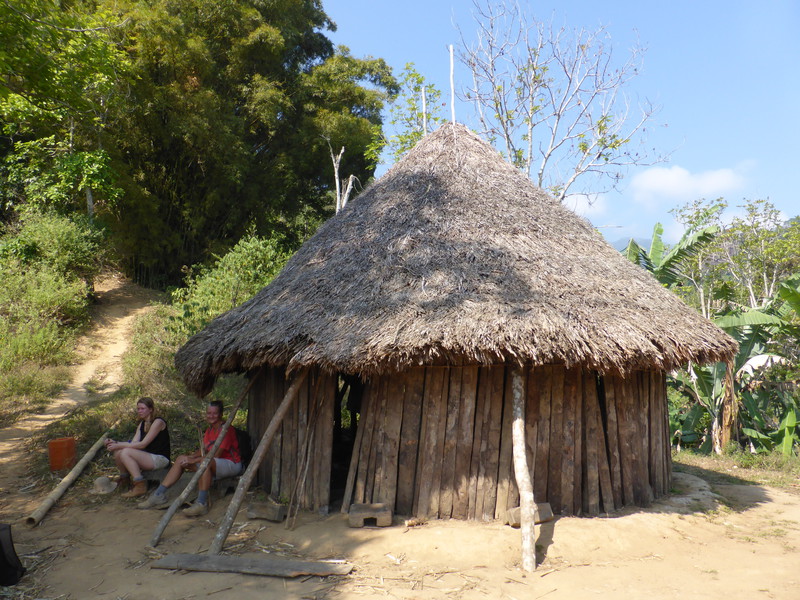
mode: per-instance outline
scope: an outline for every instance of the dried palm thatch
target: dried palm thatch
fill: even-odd
[[[190,389],[201,395],[209,392],[217,376],[269,364],[292,368],[313,364],[327,370],[368,375],[421,364],[488,364],[511,360],[518,363],[581,365],[604,372],[624,373],[634,369],[670,369],[692,360],[701,363],[724,360],[734,354],[737,343],[607,244],[591,225],[552,199],[464,126],[450,123],[426,137],[398,163],[326,224],[296,253],[276,279],[248,302],[218,317],[177,352],[176,365]]]

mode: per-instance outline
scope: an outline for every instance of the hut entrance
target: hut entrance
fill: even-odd
[[[364,387],[363,381],[357,376],[340,374],[337,378],[337,390],[334,405],[333,440],[331,467],[331,490],[330,503],[332,508],[339,507],[344,496],[348,473],[359,425]]]

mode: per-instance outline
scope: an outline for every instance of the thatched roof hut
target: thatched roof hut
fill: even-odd
[[[269,368],[284,372],[308,365],[324,376],[350,375],[373,383],[375,402],[381,402],[378,379],[406,376],[416,368],[490,368],[512,364],[523,365],[533,374],[539,366],[549,366],[598,381],[610,376],[627,382],[637,373],[656,373],[660,390],[665,372],[689,361],[704,363],[726,360],[734,354],[737,343],[606,243],[590,224],[551,198],[464,126],[449,123],[426,137],[397,164],[328,222],[296,253],[273,282],[248,301],[214,320],[177,352],[176,363],[189,388],[201,396],[209,392],[219,374]],[[608,411],[600,384],[600,426],[608,427]],[[662,467],[660,490],[669,478]],[[494,418],[503,421],[502,401]],[[444,385],[452,391],[452,377],[447,375]],[[499,375],[499,395],[503,395],[503,377]],[[666,433],[658,444],[670,446]],[[571,510],[580,513],[579,498]]]

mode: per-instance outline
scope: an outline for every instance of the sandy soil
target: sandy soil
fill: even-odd
[[[800,494],[798,488],[780,489],[749,485],[710,486],[701,478],[679,473],[674,474],[675,494],[646,510],[623,510],[600,519],[561,518],[537,528],[542,557],[537,572],[526,574],[519,569],[520,532],[499,523],[436,521],[408,528],[400,518],[389,528],[350,529],[343,515],[301,514],[293,531],[269,521],[249,520],[241,510],[226,545],[226,553],[248,557],[338,558],[354,564],[351,576],[286,579],[235,574],[177,572],[150,568],[154,558],[173,553],[203,553],[209,546],[229,500],[217,500],[207,518],[195,521],[176,515],[156,549],[147,546],[162,512],[135,510],[134,503],[115,496],[90,495],[79,488],[70,491],[36,528],[28,528],[20,521],[38,505],[42,495],[25,490],[29,486],[18,460],[20,443],[27,433],[81,401],[83,382],[99,375],[112,387],[131,318],[145,308],[147,297],[122,280],[110,280],[102,288],[96,328],[87,345],[95,349],[77,369],[74,384],[46,414],[0,431],[0,520],[12,523],[17,550],[31,573],[15,588],[0,588],[0,597],[143,600],[188,598],[399,599],[562,599],[615,597],[661,599],[689,596],[696,599],[800,599]]]

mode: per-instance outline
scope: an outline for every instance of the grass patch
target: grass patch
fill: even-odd
[[[792,490],[798,490],[798,480],[800,480],[800,456],[786,456],[778,452],[753,454],[738,451],[722,455],[700,453],[693,451],[673,452],[673,467],[675,471],[688,473],[699,477],[713,484],[729,485],[733,484],[766,485]]]
[[[71,378],[71,368],[64,365],[42,367],[31,363],[27,363],[7,371],[0,376],[0,421],[6,426],[10,425],[27,415],[38,413],[45,409],[52,399],[65,389]]]

